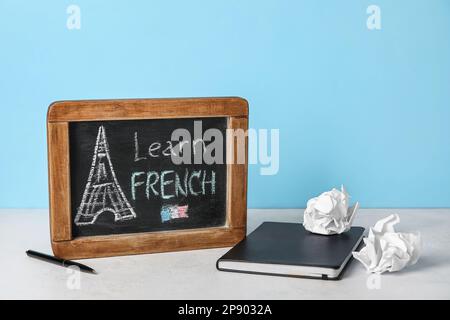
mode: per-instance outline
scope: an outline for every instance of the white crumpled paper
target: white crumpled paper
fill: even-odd
[[[363,239],[366,246],[358,252],[353,252],[353,257],[361,262],[367,270],[369,272],[380,274],[387,271],[391,272],[398,271],[407,266],[415,264],[419,258],[421,250],[421,238],[419,233],[405,233],[395,232],[394,226],[401,221],[397,214],[393,214],[378,221],[373,228],[370,228],[368,237]]]
[[[334,188],[330,191],[322,193],[320,196],[310,199],[307,203],[307,207],[304,212],[304,218],[303,225],[305,229],[313,233],[325,235],[339,234],[349,230],[351,226],[359,205],[356,203],[353,207],[349,208],[349,196],[343,185],[340,191]]]

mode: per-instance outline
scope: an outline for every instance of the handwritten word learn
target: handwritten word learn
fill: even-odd
[[[147,147],[139,143],[139,137],[138,132],[135,132],[134,137],[134,162],[138,162],[142,160],[147,160],[152,158],[167,157],[176,157],[178,156],[176,152],[180,151],[181,154],[186,154],[190,158],[189,154],[192,149],[193,156],[194,155],[211,151],[211,144],[207,144],[203,139],[197,139],[192,141],[192,148],[190,146],[189,151],[186,145],[188,141],[179,142],[175,142],[175,144],[170,140],[163,142],[153,142]],[[191,164],[188,160],[186,164]],[[221,160],[215,163],[220,163]],[[199,163],[195,162],[197,164],[201,164]]]
[[[134,161],[136,162],[153,158],[170,156],[173,163],[178,165],[181,164],[191,164],[193,159],[193,163],[198,164],[206,163],[207,164],[224,164],[223,154],[224,144],[224,138],[220,130],[213,128],[207,129],[203,134],[202,121],[194,121],[194,134],[193,138],[188,130],[180,128],[173,131],[170,140],[163,142],[154,142],[148,146],[142,146],[139,142],[139,136],[137,131],[134,135]]]

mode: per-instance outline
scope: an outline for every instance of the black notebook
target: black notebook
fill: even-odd
[[[340,279],[344,269],[352,257],[352,252],[357,249],[363,237],[364,227],[353,227],[347,232],[337,235],[320,235],[311,233],[304,229],[303,225],[295,223],[265,222],[224,255],[217,262],[217,270],[239,272],[274,275],[328,279]]]

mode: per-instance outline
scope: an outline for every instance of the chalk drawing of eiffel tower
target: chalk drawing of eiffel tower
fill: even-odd
[[[119,184],[114,171],[110,157],[109,150],[104,127],[100,126],[98,132],[92,163],[88,179],[81,202],[74,221],[77,226],[94,224],[100,214],[107,212],[113,213],[116,221],[120,221],[132,219],[136,217],[135,212],[129,203],[122,190]]]

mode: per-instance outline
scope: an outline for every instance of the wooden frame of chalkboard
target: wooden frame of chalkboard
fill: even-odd
[[[51,104],[48,109],[47,122],[50,223],[51,243],[54,255],[68,259],[75,259],[184,250],[231,246],[235,244],[245,237],[246,231],[247,187],[247,136],[245,136],[245,163],[225,163],[226,173],[225,201],[226,219],[223,226],[174,230],[86,236],[74,236],[71,183],[72,178],[70,128],[74,123],[130,120],[183,119],[226,118],[226,129],[248,130],[248,104],[246,100],[238,97],[219,98],[136,99],[110,100],[60,101]],[[226,141],[226,150],[227,156],[237,157],[237,145],[234,141]]]

